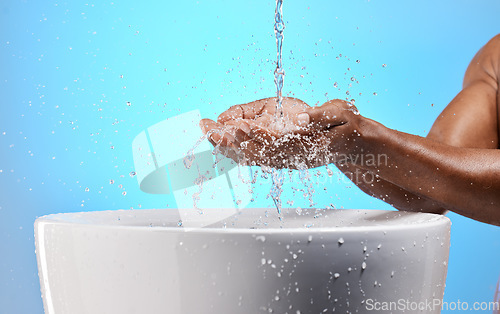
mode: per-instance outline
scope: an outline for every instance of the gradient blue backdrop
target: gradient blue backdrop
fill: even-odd
[[[168,117],[197,108],[207,117],[214,118],[230,105],[274,95],[273,73],[276,50],[273,31],[274,1],[97,1],[5,1],[0,3],[0,313],[43,313],[34,249],[33,222],[39,216],[52,213],[130,208],[166,208],[175,205],[172,196],[153,196],[142,193],[129,173],[134,170],[131,149],[132,139],[145,128]],[[285,1],[283,10],[286,23],[284,49],[285,93],[302,99],[312,105],[334,98],[354,98],[362,114],[379,121],[391,128],[424,136],[438,114],[459,91],[466,66],[478,49],[499,32],[500,1],[431,0],[411,1],[312,0],[308,1]],[[484,224],[450,213],[452,224],[452,240],[445,301],[491,301],[500,271],[500,228]],[[316,206],[333,205],[348,208],[391,208],[365,195],[339,176],[324,185],[328,191],[317,185]],[[256,187],[256,206],[271,206],[270,200],[265,198],[269,186]]]

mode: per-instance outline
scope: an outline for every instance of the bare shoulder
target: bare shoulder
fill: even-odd
[[[498,148],[500,133],[498,99],[500,99],[499,85],[500,81],[500,34],[487,42],[476,54],[470,63],[464,77],[462,91],[452,100],[435,121],[427,137],[433,140],[453,146],[476,148]]]
[[[492,38],[487,42],[483,48],[485,50],[495,50],[495,46],[497,49],[500,48],[500,34],[498,34]],[[497,53],[498,55],[498,50]]]
[[[467,69],[464,79],[464,88],[478,80],[480,80],[491,85],[497,89],[500,81],[500,33],[487,42],[476,54]]]
[[[484,47],[485,50],[491,50],[491,52],[497,55],[497,58],[500,54],[499,50],[500,48],[500,34],[498,34],[491,39],[488,42]]]

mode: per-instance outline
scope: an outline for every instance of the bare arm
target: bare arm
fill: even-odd
[[[498,110],[500,73],[500,35],[497,35],[484,46],[476,55],[471,62],[464,77],[463,89],[444,110],[435,122],[429,133],[427,138],[450,145],[458,147],[481,148],[498,149],[498,124],[499,114]]]
[[[381,178],[381,177],[373,172],[364,169],[351,163],[339,165],[336,166],[363,191],[371,196],[379,199],[389,204],[399,210],[424,212],[440,214],[443,214],[447,211],[443,205],[424,196],[419,194],[413,193],[399,186]]]
[[[454,98],[435,122],[427,138],[442,143],[458,147],[494,149],[498,148],[498,83],[500,44],[500,36],[495,36],[484,48],[479,51],[470,64],[464,78],[463,90]],[[412,192],[379,177],[376,181],[359,180],[355,182],[362,190],[371,195],[387,202],[399,209],[406,210],[442,213],[448,209],[454,210],[450,206],[429,198],[419,190]],[[351,178],[360,178],[356,174],[364,169],[353,164],[345,164],[338,168]],[[369,172],[364,175],[373,177],[373,173]]]
[[[415,195],[420,195],[437,203],[442,204],[444,208],[483,222],[500,225],[500,150],[494,149],[455,147],[424,138],[388,129],[373,121],[369,121],[361,128],[363,146],[373,154],[384,154],[389,158],[386,166],[375,166],[357,165],[367,170],[376,173],[387,181]]]
[[[247,116],[247,112],[254,113],[255,105],[249,104],[230,109],[218,123],[208,120],[202,120],[203,131],[222,130],[223,126],[231,125],[236,130],[233,135],[222,132],[219,137],[221,145],[235,148],[244,156],[243,160],[259,165],[266,165],[278,168],[304,166],[313,167],[334,161],[345,174],[357,171],[374,175],[377,179],[372,182],[363,181],[355,183],[366,192],[387,202],[399,209],[440,213],[449,210],[480,221],[500,225],[500,155],[498,135],[498,118],[500,55],[500,36],[496,36],[475,56],[466,72],[463,89],[446,108],[436,121],[427,138],[420,137],[389,129],[379,123],[359,115],[355,107],[345,101],[333,100],[319,107],[309,107],[304,104],[303,109],[290,111],[291,120],[298,122],[297,127],[288,133],[276,133],[265,122],[270,119],[261,115]],[[357,156],[385,156],[384,163],[366,163]],[[341,155],[350,156],[345,161],[334,160]]]

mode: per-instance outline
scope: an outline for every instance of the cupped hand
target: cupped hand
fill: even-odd
[[[318,107],[311,107],[302,101],[294,98],[285,98],[283,102],[283,119],[275,119],[276,98],[269,98],[242,105],[233,106],[219,116],[217,122],[205,118],[199,123],[211,142],[215,146],[225,155],[242,164],[296,169],[311,168],[335,162],[335,156],[344,151],[351,150],[356,140],[356,129],[359,122],[359,116],[356,108],[348,102],[340,100],[332,100]]]
[[[242,164],[263,165],[272,165],[271,154],[265,154],[259,153],[263,148],[279,137],[279,134],[285,132],[284,130],[296,130],[301,124],[297,115],[310,107],[304,102],[295,98],[285,97],[282,102],[283,114],[283,118],[277,120],[275,115],[277,100],[276,98],[268,98],[255,101],[245,104],[232,106],[227,110],[219,115],[217,121],[206,119],[200,120],[200,126],[210,142],[223,154]],[[262,143],[264,139],[269,139]]]

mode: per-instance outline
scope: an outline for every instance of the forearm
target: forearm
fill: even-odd
[[[385,180],[415,195],[420,195],[443,205],[448,209],[474,219],[500,225],[500,151],[495,149],[483,149],[461,148],[446,145],[424,138],[389,129],[374,121],[362,117],[359,131],[360,135],[350,153],[377,156],[382,156],[387,159],[382,163],[370,163],[364,162],[359,159],[355,162],[356,166],[375,173]],[[362,151],[358,147],[363,147]]]
[[[338,169],[344,173],[356,186],[366,193],[387,203],[399,210],[434,213],[443,214],[446,210],[443,205],[436,202],[423,196],[412,193],[384,179],[370,171],[364,169],[351,163],[345,163],[343,164],[337,164]]]

